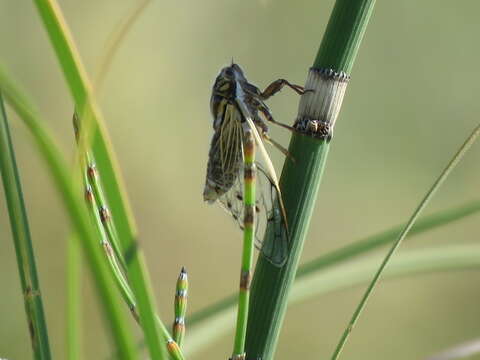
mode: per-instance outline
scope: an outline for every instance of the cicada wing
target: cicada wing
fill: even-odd
[[[257,194],[257,215],[258,223],[256,235],[256,244],[266,258],[275,266],[283,266],[288,257],[288,234],[287,221],[282,210],[282,206],[280,202],[280,196],[274,183],[260,163],[257,163],[258,185],[259,191]]]
[[[252,116],[248,107],[243,101],[244,97],[240,86],[237,86],[236,107],[229,104],[224,108],[225,116],[220,128],[221,134],[218,148],[222,166],[226,164],[236,164],[229,168],[239,168],[235,181],[227,192],[221,195],[218,199],[225,210],[230,213],[243,231],[244,225],[244,204],[243,199],[244,185],[243,163],[239,160],[244,158],[238,156],[243,138],[243,129],[247,127],[251,128],[254,135],[259,152],[265,165],[256,162],[257,166],[255,221],[255,241],[257,246],[272,264],[279,266],[283,265],[288,255],[288,229],[285,210],[283,204],[277,179],[273,165],[266,151],[256,126],[252,120]],[[265,245],[263,245],[263,238],[268,228],[268,235]],[[224,172],[224,177],[227,173],[233,176],[234,172]]]
[[[204,200],[210,203],[214,202],[231,189],[238,177],[243,165],[242,144],[243,133],[240,114],[234,105],[226,103],[222,107],[222,113],[218,115],[221,121],[212,138],[209,154],[209,158],[207,166],[207,173],[204,191]]]
[[[276,266],[282,266],[285,262],[288,256],[288,233],[286,225],[286,220],[283,216],[279,202],[279,196],[275,186],[261,164],[257,163],[256,190],[255,223],[255,245],[272,264]],[[219,199],[221,205],[232,217],[242,231],[244,227],[243,223],[244,217],[243,189],[243,173],[237,179],[235,183],[230,190]]]
[[[229,213],[240,228],[243,231],[244,226],[243,225],[244,210],[243,197],[243,190],[242,186],[243,182],[238,177],[234,184],[229,191],[219,198],[219,202],[222,208]]]

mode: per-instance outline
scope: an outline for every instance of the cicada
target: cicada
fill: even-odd
[[[209,152],[206,180],[203,195],[204,200],[209,203],[219,202],[222,206],[236,221],[242,230],[247,226],[246,219],[252,220],[245,211],[244,198],[244,183],[247,177],[252,176],[253,171],[246,167],[243,152],[245,145],[244,135],[250,128],[255,138],[254,142],[262,155],[265,164],[255,160],[257,179],[251,186],[256,186],[256,199],[254,209],[254,215],[256,219],[255,234],[256,245],[273,264],[281,266],[287,258],[288,228],[286,213],[275,171],[263,144],[263,141],[273,144],[288,156],[287,150],[269,137],[266,120],[292,130],[290,126],[275,121],[265,101],[287,85],[300,95],[304,93],[303,87],[291,84],[285,79],[276,80],[263,91],[248,81],[239,65],[233,63],[221,70],[215,81],[212,91],[210,106],[213,119],[214,132]],[[275,239],[268,248],[262,247],[260,228],[271,228]]]

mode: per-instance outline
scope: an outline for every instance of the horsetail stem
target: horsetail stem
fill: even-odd
[[[252,129],[245,122],[243,147],[244,159],[244,194],[243,198],[244,204],[244,230],[242,260],[241,268],[239,294],[238,295],[238,308],[235,339],[232,359],[243,359],[245,356],[245,341],[249,307],[249,299],[251,276],[251,270],[253,262],[253,257],[255,233],[255,142]]]
[[[176,291],[174,303],[174,315],[175,317],[172,329],[173,340],[181,347],[182,343],[185,333],[185,318],[187,306],[188,288],[188,276],[185,267],[182,267],[181,271],[177,280],[176,287]]]
[[[87,150],[84,154],[80,154],[82,163],[80,168],[84,169],[83,179],[85,187],[85,197],[95,223],[98,228],[101,235],[101,243],[117,285],[123,298],[136,322],[141,325],[140,316],[136,304],[136,300],[128,280],[125,275],[127,272],[127,267],[120,246],[115,228],[112,221],[112,215],[107,204],[99,172],[96,166],[93,154]],[[167,349],[173,359],[178,360],[184,359],[178,346],[172,339],[158,316],[156,316],[156,321],[163,333],[167,341]],[[73,118],[73,125],[76,138],[78,142],[80,128],[79,119],[75,111]]]

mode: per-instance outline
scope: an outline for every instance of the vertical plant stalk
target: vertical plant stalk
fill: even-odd
[[[87,151],[81,162],[80,166],[83,171],[83,181],[85,188],[85,199],[94,223],[100,235],[100,242],[117,286],[134,319],[138,324],[142,325],[139,316],[135,297],[131,289],[130,283],[126,277],[124,272],[127,266],[121,251],[119,249],[118,236],[113,226],[112,217],[104,194],[102,182],[99,172],[92,159],[92,154]],[[181,360],[183,357],[179,346],[173,341],[163,323],[159,317],[155,314],[155,320],[160,330],[164,334],[166,341],[166,349],[175,360]],[[80,127],[77,115],[75,112],[73,119],[74,131],[78,142],[80,135]]]
[[[139,319],[133,294],[121,270],[102,223],[101,216],[101,211],[97,210],[100,208],[90,185],[88,181],[86,174],[84,182],[86,183],[85,196],[86,201],[90,214],[100,236],[99,242],[104,252],[104,254],[108,262],[110,272],[112,273],[115,283],[121,294],[122,298],[129,308],[130,311],[136,321],[139,322]]]
[[[26,99],[15,87],[0,66],[0,88],[6,99],[23,121],[32,135],[38,150],[44,159],[54,182],[63,201],[74,229],[83,241],[80,242],[90,266],[100,299],[114,343],[121,359],[137,359],[136,353],[133,343],[133,339],[120,307],[110,274],[97,242],[98,238],[78,193],[75,191],[71,177],[61,151],[57,147],[52,138],[42,125],[44,121],[34,112]]]
[[[251,270],[253,263],[253,259],[255,231],[255,203],[256,199],[255,190],[255,179],[256,175],[255,162],[255,141],[252,130],[246,121],[243,126],[244,136],[243,146],[244,160],[244,194],[243,198],[244,204],[244,231],[242,257],[239,288],[236,327],[232,360],[245,359],[245,344],[249,307],[249,303],[251,276]]]
[[[369,252],[383,245],[392,243],[405,225],[406,224],[400,224],[365,238],[354,241],[345,246],[327,253],[299,266],[296,276],[296,282],[303,276],[328,268]],[[480,212],[480,201],[471,201],[456,207],[450,208],[433,213],[418,220],[410,232],[410,236],[423,233],[441,226],[449,224],[474,214]],[[189,316],[188,320],[189,326],[194,326],[234,305],[238,297],[233,294],[196,312]]]
[[[102,245],[107,241],[107,234],[109,240],[108,247],[114,250],[115,262],[119,262],[122,268],[125,273],[127,270],[123,254],[113,222],[110,212],[99,176],[99,172],[97,168],[91,151],[82,148],[82,140],[85,140],[84,130],[80,131],[80,121],[77,113],[75,110],[72,120],[77,147],[79,152],[78,161],[82,174],[83,183],[85,190],[85,199],[92,213],[94,212],[98,213],[93,216],[94,222],[103,236]],[[98,219],[102,220],[100,222],[96,221]]]
[[[187,308],[188,290],[188,276],[185,268],[182,267],[180,274],[177,280],[175,297],[174,304],[174,322],[172,328],[172,333],[173,339],[181,348],[185,333],[185,317]]]
[[[126,198],[120,179],[116,160],[113,155],[108,137],[103,125],[102,119],[91,95],[92,91],[91,86],[67,25],[60,9],[55,0],[33,0],[37,7],[67,81],[77,109],[84,109],[85,116],[91,116],[93,123],[93,154],[99,167],[103,172],[108,174],[109,182],[105,184],[107,196],[112,209],[116,209],[116,226],[122,248],[129,253],[130,261],[128,261],[128,276],[137,304],[142,328],[151,357],[155,359],[160,359],[164,358],[165,343],[169,341],[170,337],[164,325],[160,322],[155,310],[155,301],[143,254],[139,249],[136,240],[136,231],[129,204]]]
[[[289,229],[289,257],[283,267],[276,267],[260,254],[252,284],[252,291],[246,341],[246,352],[249,359],[271,360],[274,356],[276,345],[286,309],[288,295],[294,279],[319,187],[329,148],[329,140],[345,89],[341,84],[347,80],[374,5],[375,0],[337,0],[307,83],[314,78],[318,78],[313,92],[307,91],[300,100],[299,116],[295,124],[298,133],[293,134],[288,151],[296,162],[286,161],[281,176],[280,185],[286,210]],[[265,242],[272,241],[267,229]],[[315,104],[311,100],[315,98],[321,103]],[[305,104],[312,104],[309,109]]]
[[[80,299],[81,279],[80,264],[81,260],[80,255],[80,249],[78,245],[79,240],[74,233],[68,238],[67,261],[67,314],[66,318],[67,338],[67,360],[80,360],[80,339],[81,325],[80,321],[81,317],[81,306]]]
[[[404,239],[412,228],[415,222],[439,188],[451,172],[461,160],[480,135],[480,125],[478,125],[459,149],[436,180],[413,213],[405,226],[383,260],[372,280],[367,288],[341,338],[332,356],[332,360],[337,360],[351,333],[377,284],[387,265]]]
[[[46,324],[33,248],[29,227],[27,214],[22,193],[20,178],[17,166],[2,96],[0,91],[0,167],[6,199],[7,208],[9,215],[23,295],[34,359],[40,360],[51,359],[51,355]]]

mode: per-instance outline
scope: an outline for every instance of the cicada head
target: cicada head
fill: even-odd
[[[235,101],[236,91],[236,87],[241,85],[246,80],[242,70],[239,65],[232,63],[231,65],[223,68],[218,75],[213,86],[210,104],[211,111],[214,121],[214,128],[216,129],[223,116],[223,112],[227,103],[232,103]]]
[[[245,79],[244,74],[242,70],[238,64],[234,64],[223,68],[218,75],[214,84],[213,89],[212,95],[217,95],[226,98],[232,97],[235,93],[235,89],[236,83]]]

